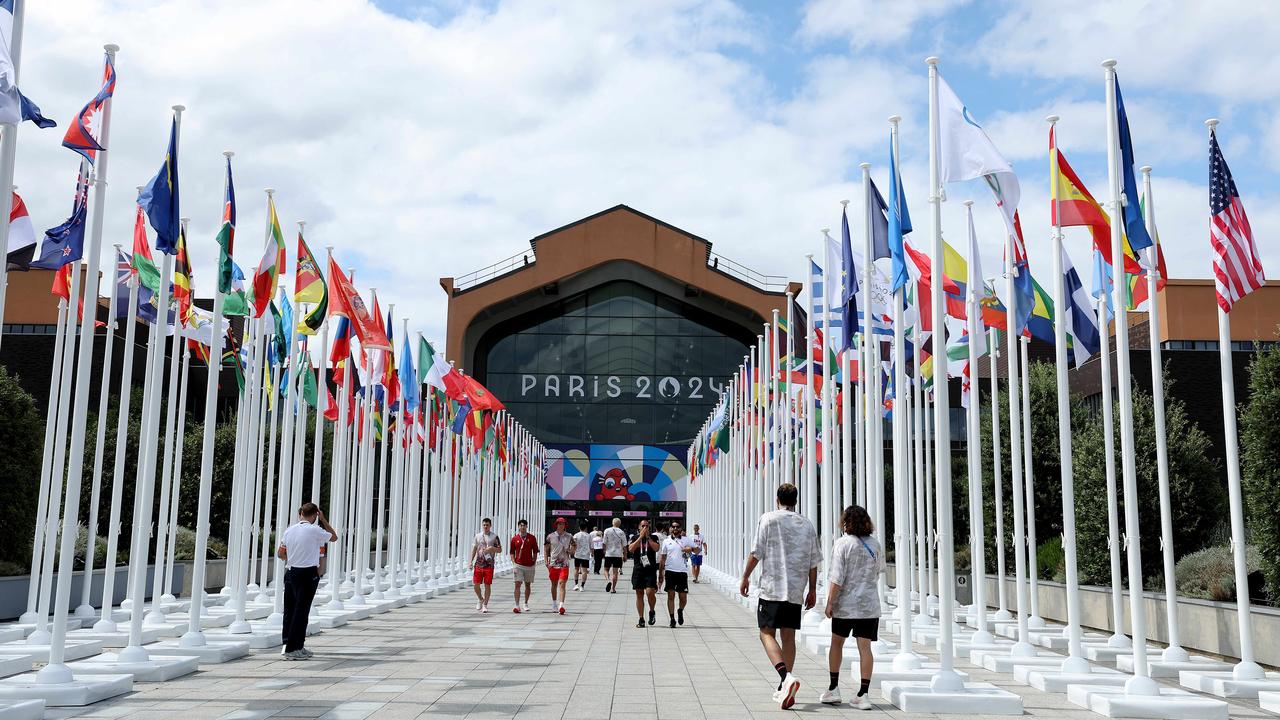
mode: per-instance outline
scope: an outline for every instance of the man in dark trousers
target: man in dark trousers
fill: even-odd
[[[627,549],[634,559],[632,578],[632,587],[636,595],[636,607],[639,618],[636,628],[645,628],[649,625],[653,625],[656,619],[657,559],[656,555],[660,545],[657,539],[650,532],[649,520],[642,520],[636,533],[632,534]],[[646,626],[644,612],[644,601],[647,596],[648,603],[648,622]]]
[[[282,636],[284,657],[289,660],[307,660],[314,654],[304,647],[309,615],[320,577],[321,548],[337,539],[337,535],[315,503],[307,502],[299,508],[300,521],[284,530],[276,555],[285,562]]]

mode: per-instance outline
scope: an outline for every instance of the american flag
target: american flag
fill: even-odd
[[[1215,133],[1211,129],[1209,166],[1210,182],[1210,239],[1215,255],[1213,263],[1217,301],[1223,312],[1230,312],[1234,303],[1264,284],[1265,278],[1253,239],[1249,222],[1230,171],[1220,149]]]

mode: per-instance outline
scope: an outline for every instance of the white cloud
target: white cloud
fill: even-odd
[[[909,37],[918,22],[938,16],[957,6],[965,4],[966,0],[917,0],[909,2],[898,0],[811,0],[804,7],[799,33],[802,38],[816,40],[835,38],[847,38],[853,48],[858,49],[894,43]]]

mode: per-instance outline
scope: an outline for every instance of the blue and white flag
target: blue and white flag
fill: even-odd
[[[1064,246],[1061,249],[1063,294],[1066,299],[1065,315],[1066,325],[1065,331],[1068,337],[1068,350],[1075,366],[1079,367],[1090,357],[1098,352],[1100,347],[1100,332],[1090,300]]]

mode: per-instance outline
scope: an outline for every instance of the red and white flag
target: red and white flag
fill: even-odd
[[[15,191],[12,195],[12,204],[9,222],[10,226],[7,246],[7,267],[11,270],[27,270],[34,256],[36,241],[35,233],[24,202]]]
[[[1253,239],[1249,222],[1232,176],[1218,144],[1215,131],[1210,130],[1209,167],[1210,182],[1209,195],[1211,214],[1209,223],[1211,244],[1214,251],[1213,264],[1217,301],[1222,310],[1229,313],[1236,302],[1265,283],[1265,276]]]

